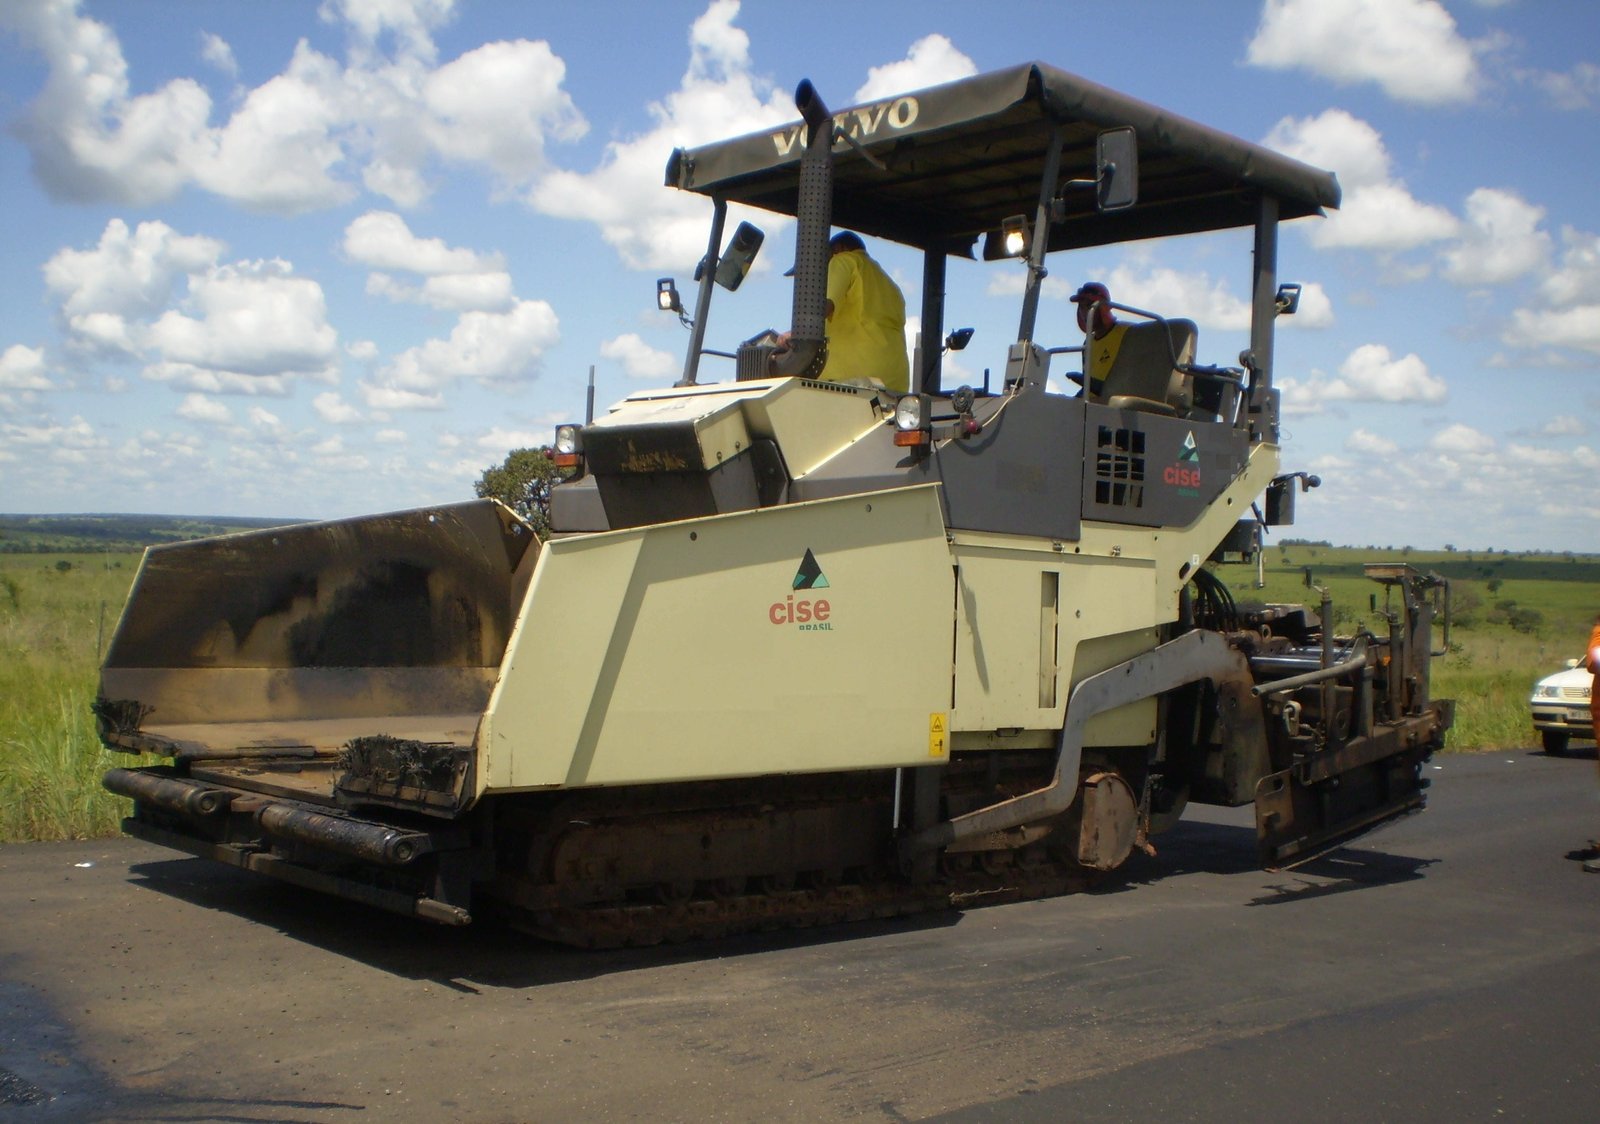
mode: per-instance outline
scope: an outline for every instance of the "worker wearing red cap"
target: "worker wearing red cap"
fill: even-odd
[[[1600,691],[1594,688],[1600,684],[1600,616],[1597,616],[1589,637],[1585,655],[1584,666],[1596,679],[1590,690],[1590,709],[1593,732],[1598,747],[1600,747]],[[1600,874],[1600,857],[1594,857],[1583,863],[1583,870]],[[1597,748],[1597,763],[1600,763],[1600,748]],[[1593,847],[1600,846],[1600,842],[1596,843]]]
[[[1085,334],[1084,371],[1086,379],[1086,396],[1095,397],[1100,395],[1105,377],[1113,365],[1127,327],[1115,318],[1108,289],[1103,283],[1087,282],[1069,299],[1077,305],[1077,323]]]

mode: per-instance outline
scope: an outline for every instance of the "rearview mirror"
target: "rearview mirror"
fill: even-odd
[[[731,291],[736,291],[750,268],[764,240],[764,232],[749,222],[741,222],[735,231],[717,267],[715,274],[716,283]]]
[[[1133,206],[1137,202],[1138,182],[1137,143],[1135,131],[1131,126],[1103,131],[1098,135],[1096,147],[1097,191],[1096,205],[1099,211],[1115,211]]]
[[[1293,315],[1297,310],[1302,290],[1302,285],[1295,283],[1283,283],[1278,289],[1275,299],[1275,310],[1277,315]]]

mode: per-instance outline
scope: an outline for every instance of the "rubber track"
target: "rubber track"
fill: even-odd
[[[1087,889],[1100,873],[1083,867],[1046,862],[1031,866],[1015,866],[993,873],[980,870],[947,876],[922,885],[888,881],[867,885],[842,885],[827,889],[804,889],[741,895],[724,899],[697,899],[675,904],[634,904],[559,908],[520,913],[512,922],[517,928],[548,940],[584,948],[612,948],[713,939],[747,932],[805,928],[872,919],[884,919],[944,909],[961,909],[1062,895]]]

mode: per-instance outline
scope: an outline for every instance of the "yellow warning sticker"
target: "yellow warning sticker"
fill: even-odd
[[[947,715],[942,712],[935,712],[930,714],[929,726],[929,758],[945,758],[948,753],[948,724]]]

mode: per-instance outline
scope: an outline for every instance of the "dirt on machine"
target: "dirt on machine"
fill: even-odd
[[[1281,470],[1273,329],[1300,291],[1277,277],[1277,226],[1339,205],[1334,176],[1043,64],[1028,64],[837,111],[801,82],[794,124],[671,154],[666,187],[708,197],[712,214],[691,313],[666,281],[661,300],[693,325],[681,379],[556,433],[555,455],[576,474],[552,491],[548,537],[489,500],[150,548],[103,666],[96,712],[106,745],[163,763],[110,771],[105,786],[134,800],[126,832],[169,847],[411,917],[458,926],[490,911],[541,937],[586,946],[640,944],[1040,897],[1084,888],[1157,842],[1191,803],[1255,807],[1261,862],[1287,867],[1426,804],[1423,764],[1443,743],[1453,706],[1429,693],[1436,630],[1448,635],[1448,585],[1406,566],[1372,566],[1377,629],[1334,636],[1332,605],[1240,607],[1216,567],[1255,558],[1316,478]],[[1038,323],[1046,266],[1070,276],[1072,250],[1235,227],[1253,231],[1250,344],[1235,364],[1210,364],[1193,321],[1112,304],[1127,319],[1114,362],[1090,379],[1083,334],[1048,339]],[[818,377],[825,363],[828,236],[835,226],[922,251],[921,330],[909,394],[890,393],[871,369]],[[971,336],[946,331],[946,266],[953,257],[1026,272],[1015,339],[996,357],[997,385],[945,387],[942,354]],[[792,325],[719,353],[705,346],[717,289],[736,292],[764,238],[751,222],[726,235],[730,205],[796,218]],[[732,378],[704,381],[702,358],[727,354]]]

